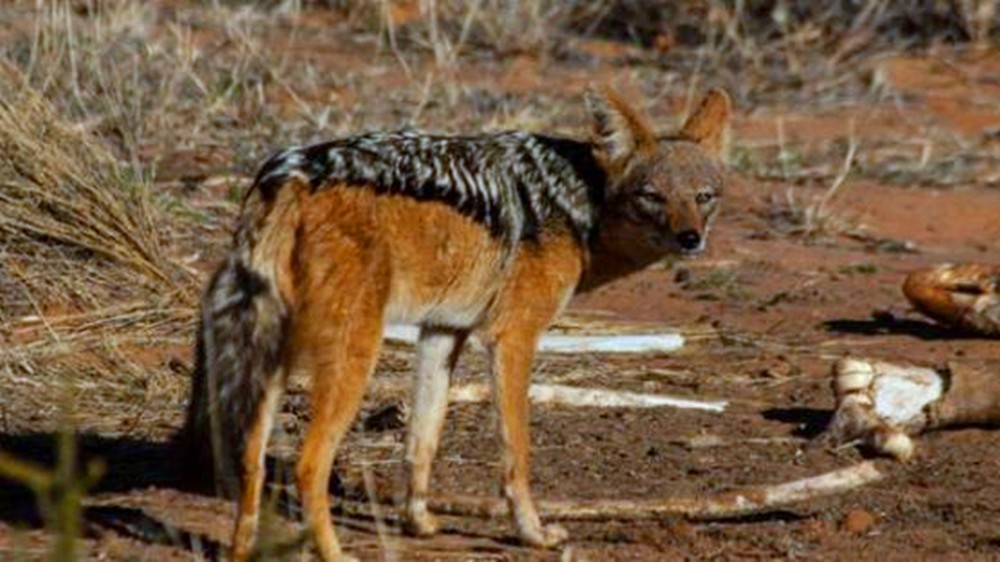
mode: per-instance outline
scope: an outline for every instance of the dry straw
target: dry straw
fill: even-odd
[[[5,341],[0,349],[0,378],[14,395],[46,408],[67,384],[80,388],[87,375],[109,376],[109,383],[125,374],[141,374],[141,368],[129,356],[128,349],[152,343],[163,343],[167,335],[179,336],[190,324],[197,290],[193,276],[168,257],[163,215],[154,204],[148,183],[116,159],[104,145],[85,130],[62,119],[53,106],[37,92],[17,69],[0,61],[0,333]]]
[[[154,224],[155,216],[146,186],[117,163],[107,150],[84,132],[60,120],[51,106],[26,84],[23,76],[14,67],[0,65],[0,180],[0,234],[5,246],[15,243],[55,244],[128,267],[144,285],[174,286],[176,272],[164,255]]]

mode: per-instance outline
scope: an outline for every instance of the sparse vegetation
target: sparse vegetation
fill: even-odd
[[[55,540],[49,550],[48,560],[55,562],[74,562],[79,559],[79,542],[83,534],[83,497],[100,479],[106,469],[99,460],[91,460],[82,470],[78,466],[76,446],[69,419],[64,411],[64,420],[56,442],[56,464],[51,470],[33,462],[20,459],[0,451],[0,476],[28,487],[34,495],[41,515],[49,531],[54,534]]]
[[[695,293],[697,298],[703,300],[718,300],[722,299],[737,300],[744,300],[749,298],[745,280],[740,278],[739,273],[730,268],[715,268],[683,281],[680,285],[683,290]]]
[[[841,273],[848,275],[870,275],[874,274],[878,271],[878,267],[874,264],[865,262],[855,263],[842,266],[837,270]]]

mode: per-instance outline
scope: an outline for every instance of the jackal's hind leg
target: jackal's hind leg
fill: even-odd
[[[257,407],[257,411],[246,439],[240,471],[241,485],[237,518],[232,541],[232,559],[236,562],[241,562],[249,557],[256,533],[258,524],[261,496],[265,478],[265,460],[266,450],[274,419],[283,392],[284,378],[283,373],[271,378]]]
[[[438,446],[441,432],[446,416],[449,379],[458,359],[467,334],[461,331],[432,327],[422,327],[417,347],[418,355],[413,391],[413,401],[406,445],[406,460],[408,472],[408,487],[406,497],[404,523],[407,532],[415,536],[431,536],[438,531],[437,522],[427,509],[426,497],[428,492],[432,465]]]
[[[342,554],[331,520],[328,485],[337,447],[356,416],[370,375],[375,365],[382,335],[382,303],[365,290],[353,295],[351,305],[344,304],[341,314],[330,313],[331,307],[307,306],[302,321],[295,331],[297,338],[293,345],[297,354],[294,371],[310,373],[313,383],[311,391],[312,415],[297,467],[298,484],[306,522],[310,529],[321,559],[327,562],[354,560]]]

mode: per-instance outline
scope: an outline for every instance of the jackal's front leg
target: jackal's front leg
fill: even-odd
[[[438,447],[441,431],[446,416],[449,379],[458,359],[467,334],[461,331],[442,328],[423,327],[421,331],[418,346],[418,364],[414,382],[413,403],[406,446],[406,458],[409,475],[405,509],[405,528],[411,534],[417,536],[429,536],[435,534],[438,528],[437,522],[428,511],[426,502],[432,463]]]
[[[544,242],[522,249],[503,288],[494,303],[482,335],[491,355],[495,405],[499,414],[499,428],[503,446],[504,492],[520,536],[525,543],[539,547],[553,547],[567,539],[567,532],[557,525],[543,526],[530,494],[529,436],[529,390],[532,365],[540,336],[569,299],[579,280],[583,262],[582,251],[573,237],[551,234]]]
[[[491,346],[493,366],[494,400],[499,414],[500,432],[503,443],[504,492],[521,539],[529,545],[546,548],[554,547],[566,540],[568,534],[565,529],[557,525],[542,526],[541,522],[530,493],[530,464],[529,401],[528,396],[531,374],[531,369],[540,330],[515,329],[504,332]]]

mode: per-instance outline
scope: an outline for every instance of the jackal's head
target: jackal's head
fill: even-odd
[[[722,89],[711,89],[676,134],[665,136],[655,134],[645,118],[612,91],[587,92],[588,106],[594,118],[594,142],[596,157],[607,173],[606,211],[605,225],[614,231],[606,234],[624,239],[619,241],[635,246],[633,251],[649,255],[669,253],[696,254],[704,249],[711,220],[718,210],[724,182],[723,168],[719,158],[731,110],[730,98]]]

